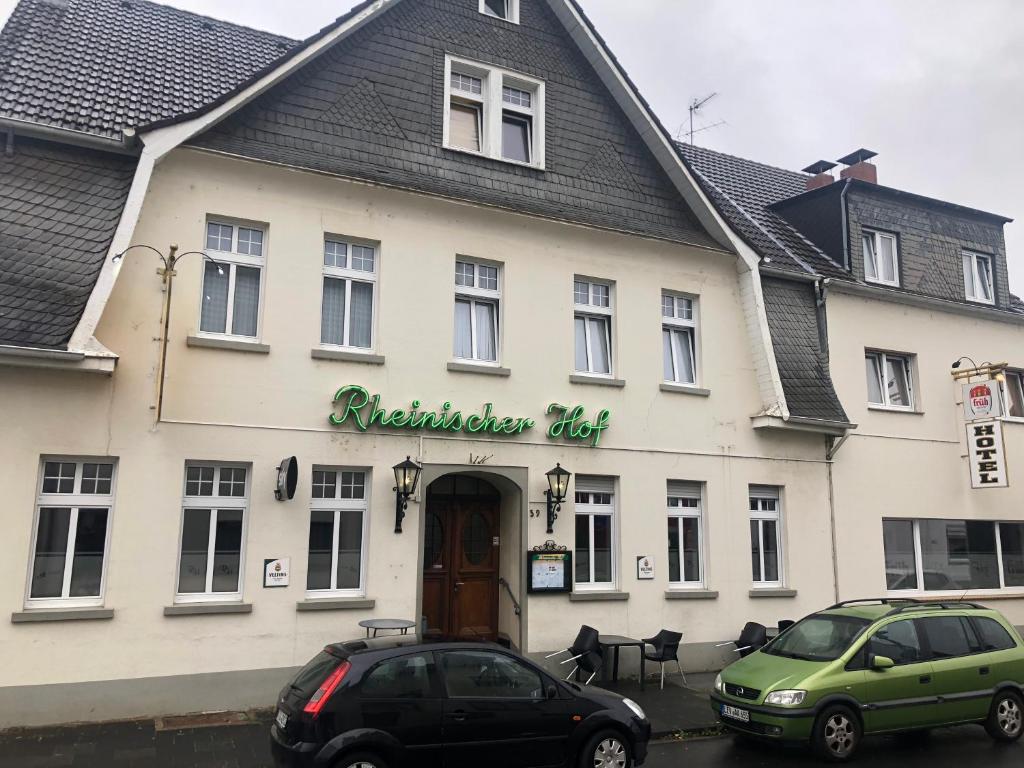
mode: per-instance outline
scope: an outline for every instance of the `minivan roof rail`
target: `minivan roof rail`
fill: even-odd
[[[831,606],[828,610],[842,608],[860,604],[871,603],[878,603],[887,605],[902,604],[906,603],[911,604],[920,604],[921,601],[911,598],[866,598],[862,599],[850,600],[839,602]]]
[[[913,603],[900,606],[892,609],[885,616],[889,616],[913,609],[924,610],[938,609],[947,610],[967,609],[986,610],[985,606],[973,602],[957,601],[925,602],[916,601]]]

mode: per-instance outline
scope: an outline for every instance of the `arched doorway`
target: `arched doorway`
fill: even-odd
[[[488,480],[475,476],[452,474],[437,479],[428,486],[426,500],[423,563],[423,609],[428,635],[496,640],[498,632],[498,585],[500,544],[499,531],[501,495]]]

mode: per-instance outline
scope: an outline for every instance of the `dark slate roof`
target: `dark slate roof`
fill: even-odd
[[[1011,311],[1019,313],[1024,315],[1024,300],[1017,296],[1011,293],[1010,296],[1010,307]]]
[[[129,191],[136,165],[134,158],[28,139],[18,138],[13,157],[0,152],[0,344],[29,347],[58,349],[65,348],[82,314],[103,263]]]
[[[830,375],[828,357],[822,345],[813,283],[772,278],[765,276],[762,281],[768,322],[783,389],[791,416],[848,424],[848,418],[835,391]]]
[[[735,231],[763,258],[769,259],[771,267],[800,273],[836,277],[847,276],[846,271],[807,239],[800,232],[768,207],[773,204],[806,192],[807,175],[763,164],[689,144],[677,143],[679,152],[706,192]]]
[[[142,125],[190,112],[213,101],[282,56],[297,44],[294,40],[142,0],[21,0],[0,35],[0,117],[26,121],[118,139],[123,128]]]

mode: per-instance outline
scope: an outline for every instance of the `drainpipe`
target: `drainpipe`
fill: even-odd
[[[845,180],[843,188],[840,194],[842,241],[844,264],[847,270],[852,272],[852,265],[848,229],[848,216],[847,195],[850,185],[849,180]]]
[[[826,438],[826,445],[828,493],[830,517],[831,549],[834,596],[835,603],[840,602],[838,554],[837,543],[836,516],[834,490],[833,465],[832,456],[840,444],[846,439],[845,433],[837,445],[835,438],[830,436]]]

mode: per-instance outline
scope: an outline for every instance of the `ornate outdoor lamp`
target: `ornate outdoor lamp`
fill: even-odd
[[[402,524],[409,497],[414,494],[422,468],[407,456],[406,460],[393,467],[396,483],[394,490],[396,494],[396,512],[395,533],[402,533]]]
[[[565,499],[568,487],[568,483],[571,473],[562,468],[558,462],[555,468],[546,473],[549,487],[545,492],[547,503],[547,533],[552,534],[555,521],[561,504]]]

